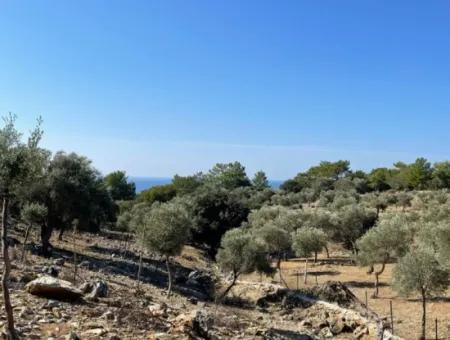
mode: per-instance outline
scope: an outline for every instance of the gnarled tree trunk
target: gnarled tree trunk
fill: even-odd
[[[17,338],[14,325],[14,320],[13,311],[10,299],[9,289],[8,284],[11,267],[8,250],[8,243],[7,234],[8,228],[7,224],[8,212],[8,197],[4,194],[2,205],[2,229],[1,233],[2,239],[2,250],[4,263],[1,284],[3,292],[4,303],[6,315],[7,316],[6,335],[8,340]]]
[[[424,340],[426,339],[426,292],[424,288],[423,287],[421,291],[422,301],[422,328],[420,340]]]
[[[374,288],[375,288],[373,295],[373,297],[378,297],[379,291],[379,276],[384,272],[386,261],[387,263],[387,259],[386,259],[382,262],[380,270],[376,271],[372,265],[372,270],[375,276],[375,284]]]
[[[25,259],[25,255],[27,243],[30,231],[32,227],[32,226],[31,222],[26,228],[24,239],[22,250],[21,258],[21,262],[23,262]]]
[[[233,272],[233,276],[231,284],[230,284],[220,296],[218,300],[221,301],[229,292],[235,284],[239,275],[239,274],[234,271]]]
[[[277,269],[279,274],[280,284],[282,284],[286,287],[288,287],[287,284],[282,275],[281,264],[281,255],[280,253],[277,259]]]
[[[167,296],[170,297],[172,290],[172,274],[170,266],[169,257],[170,256],[166,256],[166,264],[168,276],[168,285]]]

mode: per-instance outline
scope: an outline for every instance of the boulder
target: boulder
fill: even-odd
[[[186,284],[206,294],[207,296],[212,297],[214,294],[215,286],[214,281],[212,277],[212,274],[200,271],[195,270],[190,272],[187,279]]]
[[[80,288],[81,292],[86,295],[87,298],[92,299],[99,298],[103,298],[108,296],[108,286],[106,282],[102,280],[98,280],[96,281],[84,283],[85,284],[81,285]]]
[[[195,310],[190,313],[182,314],[178,315],[175,319],[171,321],[173,326],[171,331],[176,334],[183,333],[187,333],[191,330],[197,337],[208,339],[214,323],[213,317],[205,310]]]
[[[193,330],[198,336],[206,338],[208,337],[208,334],[212,328],[214,324],[214,320],[212,316],[208,314],[206,310],[202,309],[203,310],[198,310],[193,312],[194,318],[193,317],[192,328]]]
[[[82,292],[67,281],[61,280],[51,276],[42,276],[30,282],[26,286],[26,290],[31,294],[52,299],[56,300],[69,301],[73,301],[82,298]]]

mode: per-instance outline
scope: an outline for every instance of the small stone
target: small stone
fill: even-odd
[[[101,336],[106,334],[107,332],[105,329],[101,328],[93,328],[95,329],[90,329],[86,331],[81,334],[83,338],[91,336]]]

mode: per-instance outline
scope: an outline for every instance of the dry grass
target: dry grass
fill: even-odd
[[[368,268],[363,268],[350,264],[349,255],[337,248],[331,251],[331,258],[327,260],[325,254],[321,254],[317,264],[313,264],[309,259],[309,273],[306,287],[311,287],[317,284],[321,284],[327,281],[340,281],[348,285],[355,295],[364,303],[367,291],[369,308],[375,311],[382,317],[390,317],[390,301],[392,301],[394,318],[394,333],[405,339],[417,339],[420,332],[422,311],[421,302],[416,295],[406,298],[399,297],[391,286],[391,278],[394,265],[389,263],[380,278],[379,298],[372,298],[374,276],[366,274]],[[446,294],[429,302],[427,306],[427,339],[435,339],[435,319],[438,318],[438,329],[439,339],[450,339],[450,288]],[[297,285],[297,275],[300,288],[305,287],[303,274],[305,263],[304,259],[293,259],[282,263],[282,273],[290,289],[295,289]],[[260,281],[260,275],[253,274],[245,278],[247,280]],[[278,274],[273,278],[262,278],[266,281],[278,281]]]

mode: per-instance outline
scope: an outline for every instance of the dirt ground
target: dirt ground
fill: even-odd
[[[313,258],[308,260],[308,276],[306,286],[304,282],[305,259],[293,259],[283,262],[281,266],[284,278],[289,288],[296,289],[298,281],[299,288],[312,286],[330,281],[340,281],[347,285],[363,303],[367,294],[369,308],[376,312],[381,317],[390,317],[390,301],[392,301],[395,334],[405,339],[417,339],[420,333],[422,312],[421,302],[416,295],[408,298],[400,297],[391,288],[391,277],[394,264],[388,264],[384,272],[380,277],[380,286],[378,298],[373,298],[372,294],[374,290],[374,275],[367,275],[367,267],[363,268],[352,264],[347,253],[335,247],[330,253],[330,258],[326,259],[326,254],[320,254],[317,264],[312,263]],[[435,339],[435,320],[438,319],[438,339],[450,339],[450,288],[444,296],[437,297],[427,303],[427,339]],[[263,281],[279,282],[279,277],[277,273],[273,278],[262,277]],[[254,274],[245,279],[260,281],[262,276]]]

